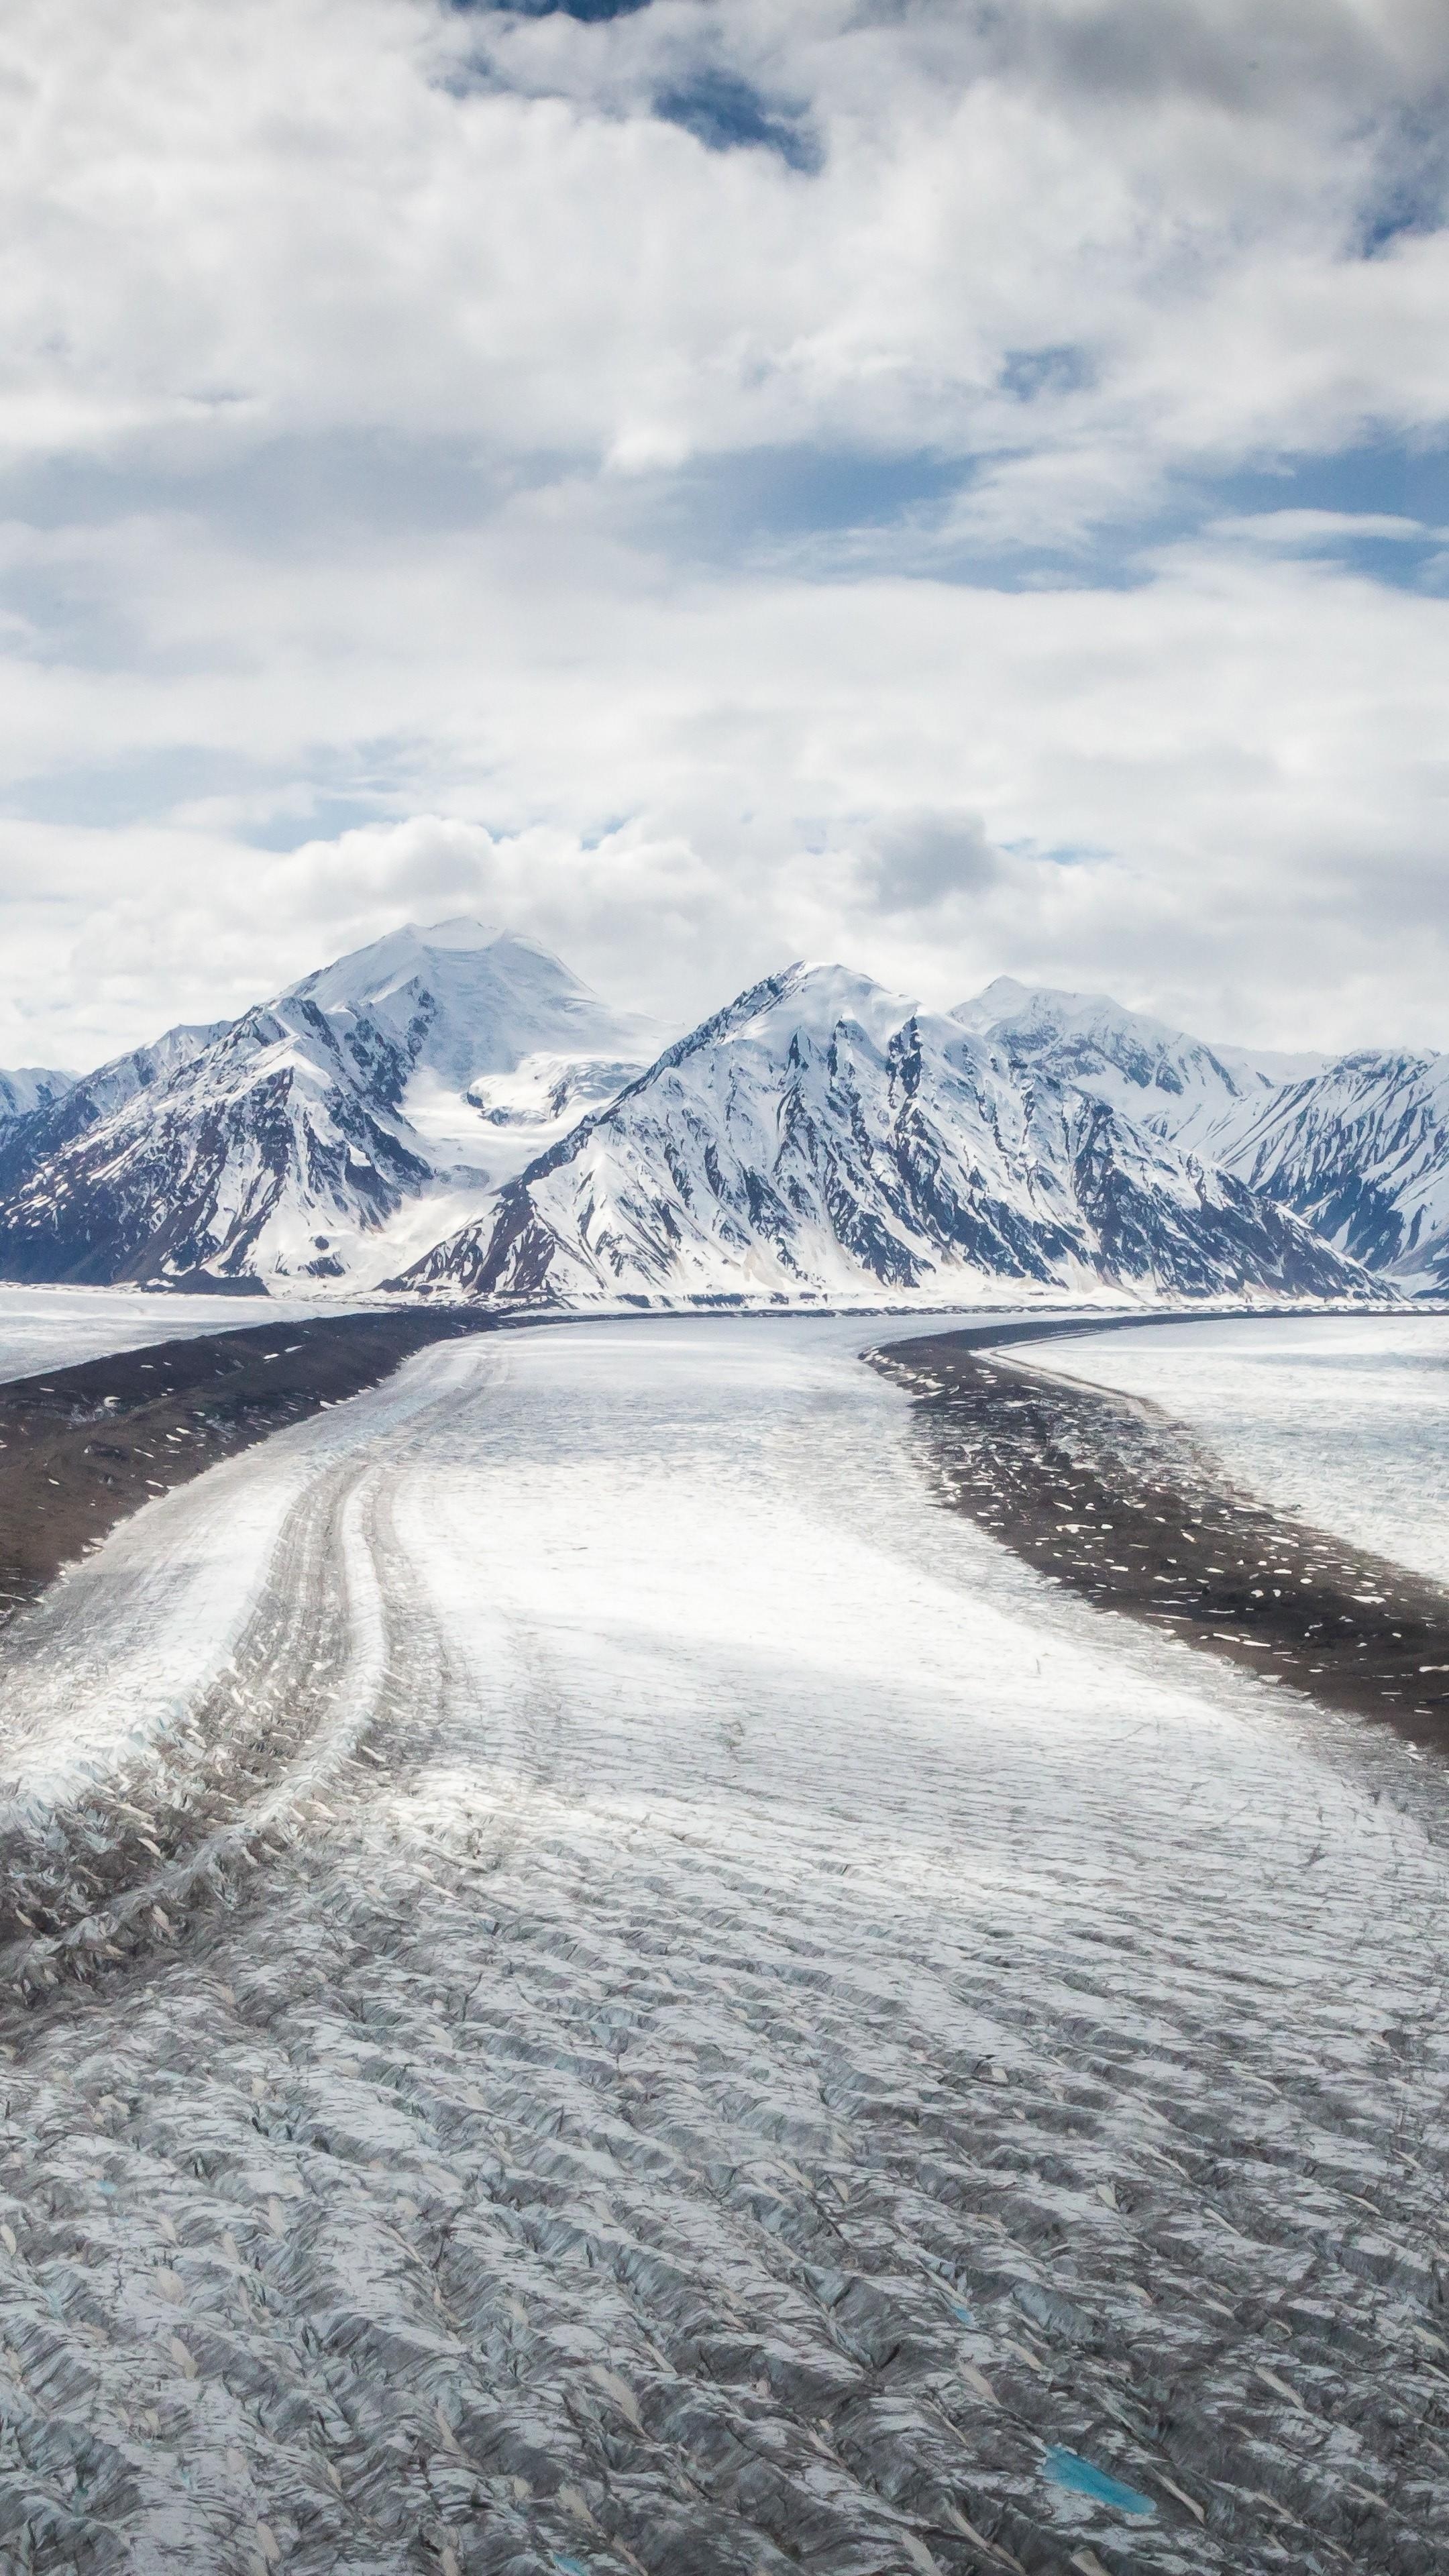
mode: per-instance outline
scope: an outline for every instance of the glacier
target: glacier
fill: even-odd
[[[1019,1352],[1034,1368],[1107,1386],[1157,1405],[1202,1438],[1238,1488],[1449,1586],[1449,1491],[1443,1466],[1449,1450],[1449,1317],[1413,1310],[1393,1315],[1282,1317],[1154,1324],[1150,1332],[1125,1328]]]
[[[13,1627],[0,1663],[0,1818],[12,1891],[33,1880],[71,1910],[65,1938],[33,1918],[1,1955],[0,2549],[16,2567],[541,2576],[697,2569],[784,2576],[806,2550],[821,2576],[1129,2566],[1141,2576],[1302,2576],[1346,2564],[1417,2576],[1442,2564],[1449,2482],[1432,2427],[1443,2392],[1439,2245],[1446,1878],[1438,1786],[1395,1744],[1097,1616],[933,1503],[900,1394],[858,1361],[860,1321],[774,1316],[562,1323],[437,1347],[388,1382],[147,1507]],[[84,1838],[134,1856],[129,1899],[95,1909]]]

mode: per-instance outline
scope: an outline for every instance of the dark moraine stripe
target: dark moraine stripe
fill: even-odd
[[[1238,1491],[1208,1449],[1160,1408],[1131,1396],[1047,1375],[1000,1346],[1103,1331],[1101,1321],[989,1325],[891,1343],[868,1356],[914,1398],[916,1435],[939,1498],[1051,1578],[1108,1611],[1139,1620],[1328,1707],[1392,1725],[1418,1747],[1449,1753],[1449,1591],[1399,1565]]]
[[[145,1502],[276,1431],[376,1384],[426,1343],[484,1327],[491,1320],[465,1310],[402,1307],[255,1326],[152,1345],[0,1386],[0,1625],[48,1585],[64,1566]]]

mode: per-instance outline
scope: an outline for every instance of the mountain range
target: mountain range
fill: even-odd
[[[458,920],[401,930],[300,980],[230,1023],[178,1028],[83,1077],[31,1071],[0,1076],[0,1279],[476,1298],[509,1305],[952,1304],[1037,1298],[1390,1300],[1449,1289],[1449,1060],[1432,1055],[1275,1056],[1210,1046],[1104,998],[1029,989],[1004,977],[952,1012],[932,1012],[839,965],[795,966],[763,980],[682,1037],[609,1006],[531,939]]]
[[[1020,1068],[1049,1073],[1112,1103],[1143,1128],[1189,1149],[1245,1182],[1254,1192],[1289,1208],[1343,1254],[1412,1295],[1439,1295],[1449,1289],[1449,1055],[1409,1050],[1362,1050],[1338,1057],[1260,1054],[1208,1046],[1102,997],[1027,989],[1003,977],[957,1016],[987,1031]]]

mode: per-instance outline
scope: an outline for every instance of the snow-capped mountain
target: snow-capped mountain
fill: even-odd
[[[436,1247],[398,1284],[457,1295],[579,1303],[668,1300],[936,1302],[1027,1292],[1340,1296],[1366,1293],[1366,1279],[1291,1215],[1127,1119],[1112,1102],[1021,1063],[955,1017],[929,1014],[842,967],[796,967],[760,983],[676,1045],[613,1102],[527,1166],[485,1217]]]
[[[1311,1079],[1325,1064],[1321,1056],[1277,1054],[1210,1045],[1149,1016],[1125,1008],[1107,996],[1030,988],[1003,976],[950,1014],[964,1026],[988,1037],[1013,1059],[1110,1102],[1140,1126],[1216,1162],[1287,1083]]]
[[[74,1085],[76,1077],[68,1072],[33,1067],[0,1070],[0,1127],[56,1102]]]
[[[1374,1049],[1338,1057],[1278,1055],[1211,1046],[1101,996],[1032,990],[1003,977],[952,1016],[987,1034],[1014,1059],[1112,1101],[1143,1127],[1222,1166],[1259,1193],[1289,1207],[1339,1250],[1371,1270],[1390,1273],[1411,1292],[1438,1294],[1449,1288],[1449,1057]]]
[[[649,1060],[661,1033],[606,1006],[537,943],[462,919],[424,930],[413,925],[321,970],[219,1029],[180,1032],[80,1085],[56,1110],[19,1123],[0,1140],[0,1276],[76,1280],[185,1279],[191,1285],[343,1280],[364,1285],[482,1206],[499,1183]]]
[[[81,1140],[137,1100],[164,1091],[177,1074],[216,1041],[230,1024],[223,1021],[208,1025],[174,1027],[152,1044],[131,1050],[82,1077],[66,1076],[59,1091],[35,1104],[0,1132],[0,1223],[4,1206],[36,1173],[63,1156]]]
[[[31,1073],[0,1092],[0,1276],[41,1281],[185,1280],[189,1285],[376,1287],[582,1303],[677,1299],[921,1301],[1004,1294],[1359,1295],[1373,1270],[1414,1294],[1449,1289],[1449,1058],[1395,1054],[1293,1058],[1211,1046],[1100,996],[1031,991],[1005,977],[950,1014],[929,1014],[840,967],[795,968],[766,980],[663,1054],[653,1025],[611,1009],[535,942],[465,920],[400,931],[301,980],[231,1023],[179,1028],[80,1079]]]
[[[1390,1273],[1411,1293],[1443,1294],[1449,1287],[1449,1055],[1365,1051],[1333,1060],[1314,1078],[1284,1086],[1230,1142],[1230,1165],[1250,1184],[1293,1207],[1325,1238],[1371,1269]]]

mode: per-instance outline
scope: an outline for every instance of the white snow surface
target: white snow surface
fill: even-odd
[[[460,1092],[482,1075],[509,1073],[542,1047],[580,1060],[602,1055],[625,1056],[637,1067],[659,1051],[665,1033],[641,1015],[618,1012],[583,985],[553,953],[528,937],[460,916],[433,926],[409,925],[303,979],[282,998],[311,1001],[335,1024],[364,1016],[391,1034],[417,1071],[437,1075],[450,1089]]]
[[[1449,2474],[1419,2428],[1440,2396],[1437,2291],[1445,1902],[1441,1782],[1396,1744],[1300,1707],[1063,1597],[932,1498],[901,1394],[856,1360],[862,1325],[818,1318],[581,1324],[436,1346],[389,1382],[151,1504],[10,1631],[0,1661],[0,1766],[12,1887],[65,1849],[78,1798],[92,1837],[189,1814],[203,1776],[229,1785],[209,1855],[214,1907],[143,1846],[127,1907],[151,1948],[78,1989],[42,1937],[0,1957],[35,2000],[6,2014],[0,2191],[0,2545],[30,2569],[589,2572],[782,2576],[805,2555],[822,2576],[971,2576],[986,2563],[1225,2576],[1441,2566]]]
[[[1277,1506],[1440,1581],[1449,1582],[1449,1316],[1411,1315],[1225,1320],[1117,1332],[1020,1350],[1031,1365],[1145,1398],[1185,1423],[1218,1455],[1233,1481]]]
[[[1449,1293],[1449,1055],[1369,1051],[1342,1058],[1314,1078],[1289,1085],[1234,1134],[1222,1158],[1250,1185],[1295,1206],[1328,1239],[1355,1257],[1389,1269],[1409,1294]]]
[[[1030,988],[1004,976],[952,1015],[1022,1063],[1101,1098],[1148,1130],[1236,1175],[1252,1189],[1287,1206],[1350,1258],[1391,1273],[1411,1296],[1449,1291],[1449,1056],[1370,1048],[1338,1058],[1213,1046],[1103,996]]]
[[[1241,1134],[1288,1083],[1309,1081],[1324,1068],[1325,1058],[1210,1044],[1102,995],[1029,987],[1003,975],[951,1014],[962,1026],[987,1037],[1013,1055],[1110,1103],[1138,1124],[1190,1151],[1236,1168],[1232,1154]]]
[[[230,1298],[213,1294],[149,1293],[140,1290],[27,1287],[0,1282],[0,1383],[168,1340],[196,1336],[322,1312],[315,1301]]]

